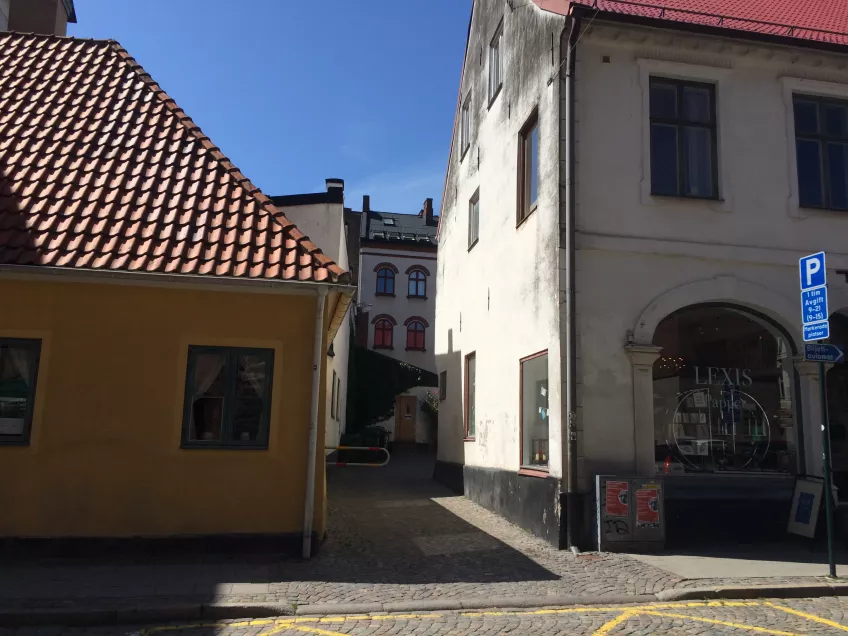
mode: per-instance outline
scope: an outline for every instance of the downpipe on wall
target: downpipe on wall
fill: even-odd
[[[577,545],[577,482],[578,478],[577,461],[576,361],[575,286],[575,267],[574,230],[575,208],[574,181],[574,141],[573,137],[574,107],[574,95],[573,78],[575,62],[574,55],[579,28],[579,18],[572,13],[570,21],[565,64],[565,129],[564,133],[565,157],[565,187],[566,223],[565,240],[566,262],[566,293],[565,303],[566,325],[565,337],[566,369],[566,431],[567,435],[566,456],[568,471],[566,487],[566,546],[574,552],[579,552]]]
[[[323,355],[324,314],[327,290],[319,287],[317,291],[316,316],[315,325],[313,359],[312,386],[308,443],[306,489],[304,511],[302,555],[303,559],[309,559],[311,555],[314,511],[315,476],[317,464],[318,418],[319,409],[321,364]]]

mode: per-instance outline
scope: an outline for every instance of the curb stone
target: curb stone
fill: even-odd
[[[819,597],[848,596],[848,581],[818,584],[691,588],[662,591],[656,594],[623,596],[613,595],[511,597],[496,597],[461,599],[452,598],[380,603],[329,603],[295,606],[287,603],[259,602],[236,602],[152,604],[145,607],[141,598],[136,606],[122,609],[104,609],[95,607],[27,609],[0,608],[0,626],[5,627],[58,625],[65,626],[88,626],[169,622],[187,622],[205,619],[214,620],[260,618],[281,616],[358,615],[397,612],[422,612],[467,610],[543,608],[601,604],[612,605],[693,600]]]

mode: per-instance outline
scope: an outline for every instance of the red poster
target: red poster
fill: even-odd
[[[606,481],[606,500],[605,505],[606,511],[606,515],[628,517],[628,482],[624,481]]]
[[[659,508],[658,499],[659,491],[656,489],[637,489],[636,494],[637,509],[636,518],[636,527],[659,528]]]

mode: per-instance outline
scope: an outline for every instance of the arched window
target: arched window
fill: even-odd
[[[423,323],[418,321],[413,321],[407,324],[407,342],[406,346],[407,350],[417,350],[421,351],[425,350],[425,327]]]
[[[426,298],[426,276],[424,272],[420,270],[414,270],[409,273],[408,286],[408,296],[413,297]]]
[[[374,349],[380,348],[389,349],[393,348],[393,323],[387,319],[380,319],[375,323],[374,340]]]
[[[387,267],[383,267],[377,271],[377,278],[376,293],[379,295],[394,295],[395,274],[393,270]]]

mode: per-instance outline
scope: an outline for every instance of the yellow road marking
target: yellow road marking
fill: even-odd
[[[294,629],[301,632],[312,633],[318,634],[324,636],[347,636],[342,633],[324,630],[317,628],[312,627],[308,627],[294,626]]]
[[[625,611],[619,615],[606,623],[593,633],[593,636],[604,636],[617,626],[637,614],[637,612],[631,611]]]
[[[848,632],[848,627],[831,620],[814,615],[770,602],[766,602],[765,605],[785,612],[791,614],[796,615],[811,621],[821,623],[840,630]]]
[[[780,631],[769,628],[764,628],[737,623],[687,615],[666,612],[654,611],[638,611],[633,614],[651,615],[662,617],[666,617],[683,619],[735,628],[750,631],[778,636],[804,636],[793,632]]]

